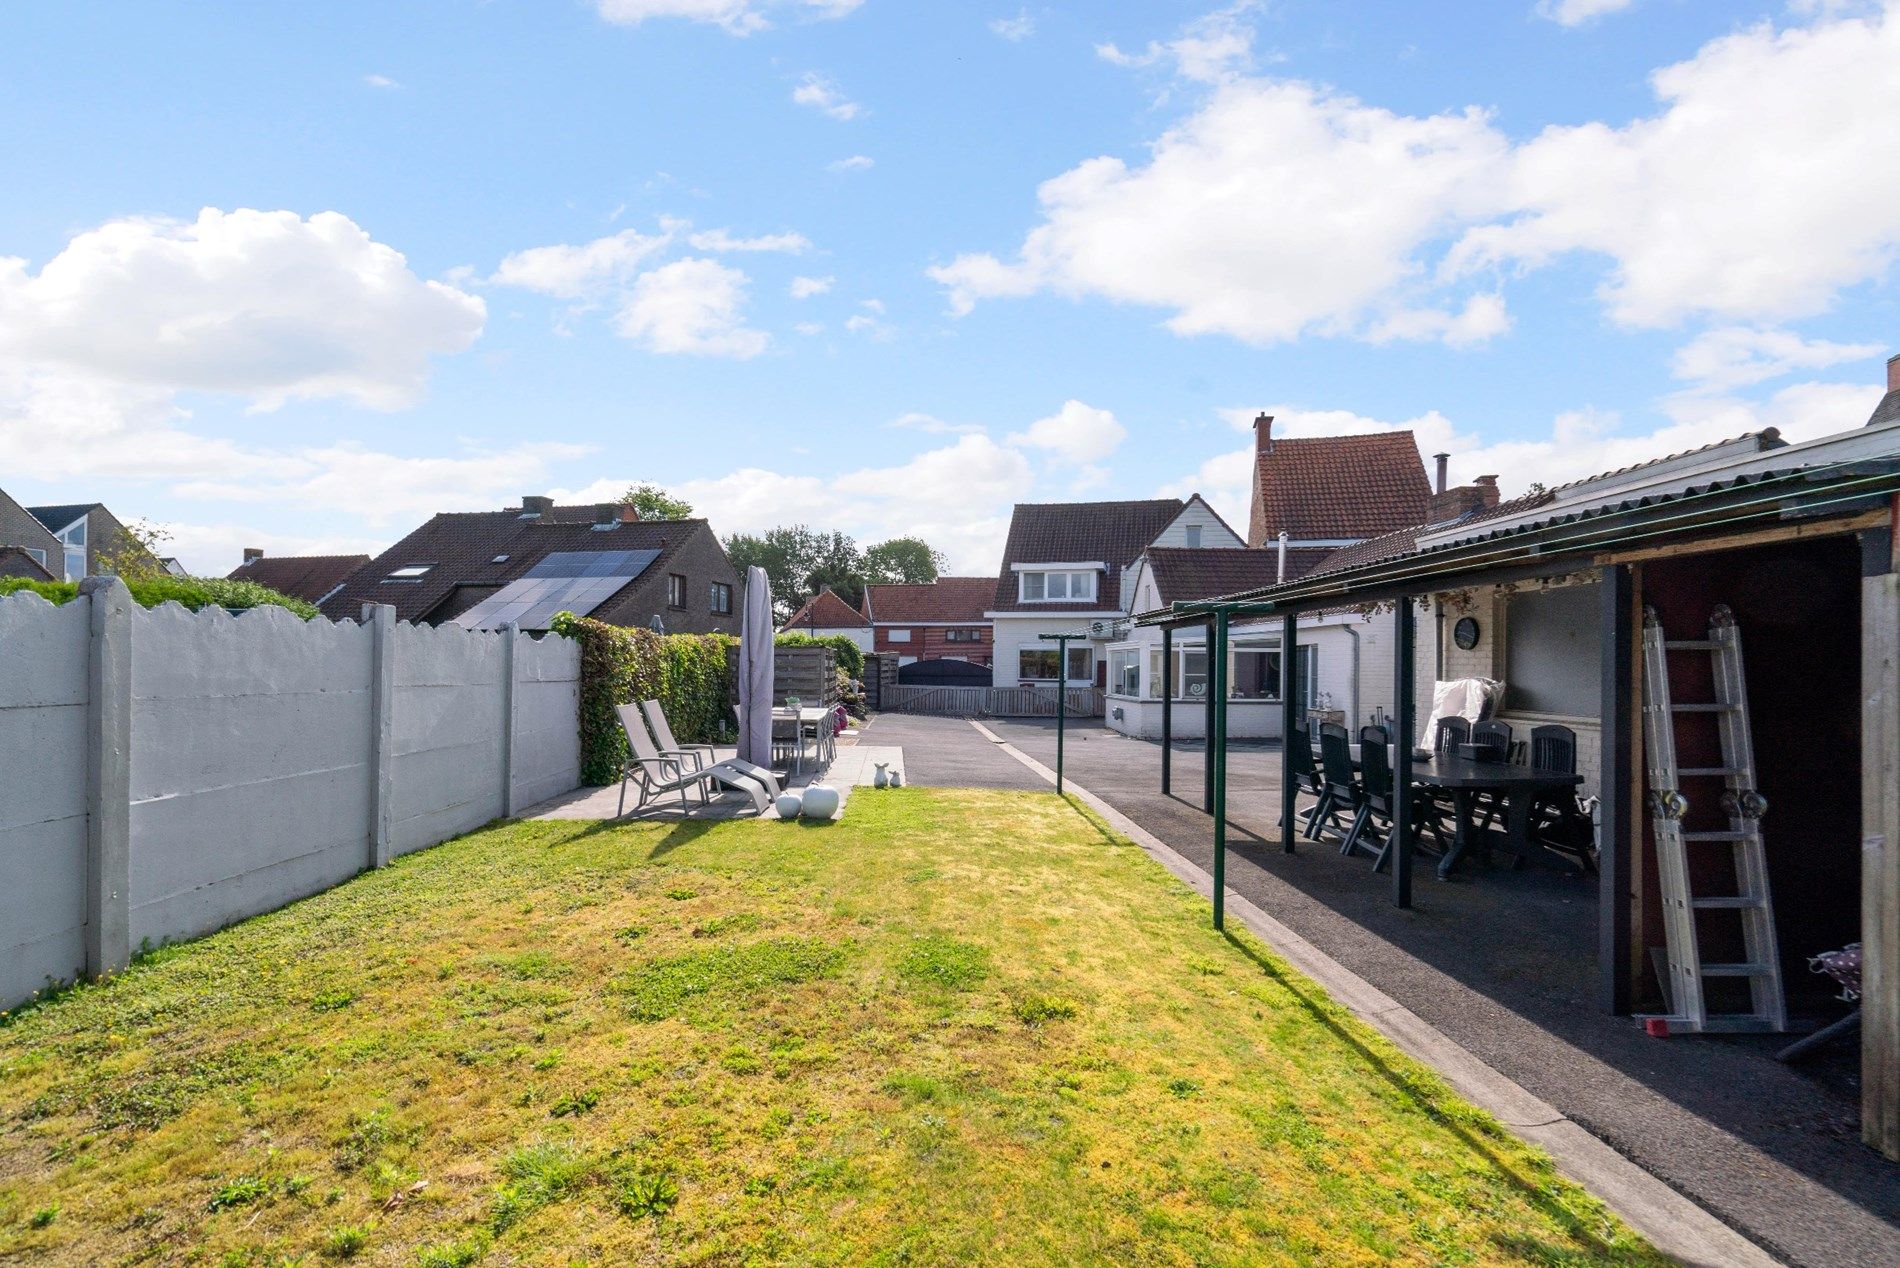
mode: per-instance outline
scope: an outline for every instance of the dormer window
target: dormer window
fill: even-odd
[[[1050,570],[1046,571],[1023,571],[1019,573],[1019,598],[1021,602],[1094,601],[1096,594],[1096,575],[1094,571],[1072,570]]]

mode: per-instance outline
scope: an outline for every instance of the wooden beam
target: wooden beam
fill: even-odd
[[[1889,1158],[1900,1160],[1900,671],[1900,575],[1890,570],[1862,579],[1862,920],[1862,1034],[1863,1140]]]
[[[1765,528],[1719,537],[1599,554],[1593,560],[1598,567],[1716,553],[1784,542],[1860,532],[1868,528],[1886,526],[1890,512],[1885,507],[1832,518],[1792,521]]]

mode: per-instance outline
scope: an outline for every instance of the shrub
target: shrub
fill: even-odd
[[[165,575],[131,579],[127,584],[133,599],[144,607],[151,608],[168,601],[175,601],[192,610],[214,605],[237,611],[264,606],[281,606],[306,619],[319,615],[317,609],[305,601],[287,596],[253,582],[220,578],[184,578]],[[0,578],[0,596],[28,589],[56,604],[62,604],[74,598],[79,590],[77,582],[40,582],[22,578]]]
[[[828,647],[834,649],[838,667],[852,679],[861,678],[864,668],[864,652],[850,637],[843,635],[817,636],[795,632],[776,635],[776,645],[787,647]]]
[[[551,631],[576,640],[581,646],[581,737],[583,781],[600,786],[619,781],[628,756],[625,738],[615,714],[615,706],[658,698],[679,741],[687,743],[713,741],[725,733],[732,687],[726,649],[733,640],[723,635],[660,635],[646,629],[618,627],[560,612],[549,622]]]

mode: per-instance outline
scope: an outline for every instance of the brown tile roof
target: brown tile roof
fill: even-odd
[[[929,584],[874,584],[867,587],[865,608],[875,623],[983,623],[984,615],[996,598],[997,580],[992,577],[958,577],[944,576]]]
[[[1182,499],[1082,503],[1019,504],[1015,507],[999,577],[994,584],[993,610],[1031,612],[1042,610],[1113,612],[1120,609],[1120,570],[1131,564],[1186,507]],[[1088,608],[1066,603],[1020,603],[1014,564],[1104,561],[1108,567],[1100,582],[1097,602]]]
[[[343,587],[320,607],[330,619],[358,618],[362,603],[388,603],[396,607],[399,620],[416,621],[435,615],[446,599],[451,601],[440,615],[451,615],[458,586],[496,587],[515,579],[550,552],[657,549],[662,553],[631,585],[662,568],[677,546],[699,531],[710,531],[704,519],[628,522],[606,532],[593,529],[594,507],[557,507],[555,514],[524,518],[519,508],[490,512],[440,513],[350,575]],[[428,571],[415,581],[387,581],[396,569],[415,564],[430,564]]]
[[[1361,435],[1262,439],[1256,451],[1255,484],[1248,542],[1252,546],[1266,546],[1283,530],[1293,539],[1364,539],[1418,523],[1427,516],[1431,490],[1412,432],[1408,430]]]
[[[21,546],[0,546],[0,577],[11,578],[24,578],[36,581],[50,581],[55,580],[52,574]]]
[[[827,586],[805,603],[785,624],[784,629],[807,628],[829,629],[834,628],[861,628],[869,624],[863,614],[854,609]]]
[[[1146,553],[1162,602],[1203,599],[1273,584],[1277,577],[1278,560],[1276,550],[1167,548],[1151,547]],[[1312,555],[1307,567],[1327,550],[1289,551],[1289,575],[1293,575],[1294,555]]]
[[[281,593],[313,603],[325,597],[357,569],[371,560],[367,554],[350,555],[266,556],[244,563],[227,575],[230,579],[251,581]]]

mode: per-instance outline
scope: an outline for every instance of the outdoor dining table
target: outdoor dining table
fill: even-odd
[[[1412,779],[1415,785],[1446,790],[1452,797],[1456,824],[1453,844],[1437,868],[1440,879],[1447,879],[1480,835],[1472,821],[1474,801],[1480,792],[1501,795],[1506,807],[1502,832],[1506,847],[1520,862],[1529,858],[1531,850],[1530,831],[1533,811],[1539,799],[1582,785],[1583,776],[1439,753],[1426,758],[1413,758]]]
[[[772,711],[773,722],[793,723],[795,734],[795,773],[801,772],[807,726],[812,728],[814,744],[818,737],[817,726],[826,723],[831,719],[833,711],[827,708],[808,706],[802,706],[795,710],[784,706],[775,706]]]

